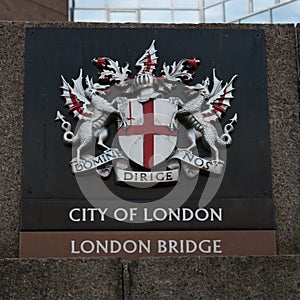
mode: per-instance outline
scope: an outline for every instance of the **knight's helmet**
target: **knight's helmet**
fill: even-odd
[[[134,79],[134,84],[136,88],[140,89],[153,86],[154,78],[153,73],[155,70],[157,65],[157,61],[158,57],[156,55],[157,50],[156,50],[154,45],[155,41],[156,40],[153,40],[151,45],[139,59],[136,63],[136,67],[140,68],[140,70],[137,74]]]

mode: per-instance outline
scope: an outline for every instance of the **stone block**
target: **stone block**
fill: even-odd
[[[70,259],[66,260],[62,259],[0,259],[0,298],[3,299],[115,299],[122,299],[122,268],[119,259],[103,258],[99,259]]]
[[[125,300],[140,299],[180,299],[184,300],[191,299],[295,299],[299,297],[300,291],[300,256],[270,256],[268,257],[244,257],[240,258],[234,257],[210,257],[202,258],[198,257],[164,258],[146,258],[130,262],[123,268],[128,271],[127,275],[124,279]]]

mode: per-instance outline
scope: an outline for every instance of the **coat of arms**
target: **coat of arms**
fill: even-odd
[[[140,69],[132,79],[128,63],[122,68],[118,62],[106,57],[96,58],[92,60],[99,70],[99,76],[97,84],[89,76],[83,77],[83,72],[81,68],[78,78],[70,84],[62,77],[62,95],[70,112],[78,121],[75,133],[71,129],[71,123],[66,121],[62,113],[58,110],[56,119],[62,122],[61,127],[64,131],[63,141],[74,146],[74,156],[70,163],[73,173],[77,174],[96,171],[101,177],[109,177],[114,169],[116,180],[122,182],[177,182],[180,171],[185,172],[187,176],[196,176],[200,170],[217,174],[222,174],[225,162],[219,157],[219,145],[228,145],[232,143],[231,133],[234,129],[233,125],[237,122],[237,114],[233,115],[228,124],[221,131],[217,129],[216,123],[227,111],[233,98],[233,82],[237,75],[231,78],[227,84],[218,79],[213,68],[212,81],[208,78],[195,85],[190,85],[200,61],[194,57],[190,59],[185,58],[170,65],[164,63],[159,78],[154,75],[157,65],[155,40],[151,45],[137,61],[135,66]],[[196,150],[200,140],[210,149],[210,157],[199,157]],[[115,137],[114,142],[107,142],[113,131],[109,128],[115,123],[114,131]],[[183,134],[188,142],[181,146],[179,137]],[[98,149],[97,156],[90,152],[91,146]]]

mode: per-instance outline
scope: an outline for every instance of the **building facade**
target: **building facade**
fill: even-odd
[[[69,21],[109,22],[112,23],[116,22],[159,23],[296,23],[300,21],[300,0],[161,0],[157,1],[149,0],[69,0]]]
[[[68,21],[68,4],[67,0],[2,0],[0,3],[0,20],[7,21],[37,21],[41,22],[52,21]]]

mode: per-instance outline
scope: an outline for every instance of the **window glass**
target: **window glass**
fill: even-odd
[[[300,1],[298,0],[297,1],[289,3],[286,4],[280,7],[276,8],[272,10],[273,19],[273,23],[299,23],[300,21]]]
[[[208,23],[218,23],[223,22],[223,10],[222,5],[218,5],[207,9],[205,9],[205,22]]]
[[[270,23],[270,16],[269,11],[267,11],[262,13],[261,13],[241,20],[241,23]]]
[[[141,22],[144,23],[171,23],[172,21],[172,15],[170,10],[141,10]]]
[[[177,23],[199,23],[199,11],[197,10],[198,11],[179,10],[175,10],[174,13],[174,22]]]
[[[275,0],[253,0],[253,10],[254,12],[257,11],[264,9],[265,9],[274,5],[275,5]]]
[[[80,7],[97,8],[104,8],[105,6],[104,0],[75,0],[75,7]]]
[[[143,8],[171,8],[171,0],[140,0],[141,6]]]
[[[106,4],[108,8],[137,8],[138,4],[137,0],[106,0]]]
[[[191,8],[198,9],[198,7],[199,1],[197,0],[173,0],[175,10],[177,8]]]
[[[111,11],[110,14],[110,22],[122,22],[120,23],[129,22],[137,22],[137,15],[135,11]]]
[[[79,22],[106,22],[106,17],[105,10],[75,10],[74,13],[74,21]]]
[[[229,1],[225,3],[225,9],[226,21],[229,22],[241,17],[245,16],[249,14],[249,11],[248,0],[235,0],[233,1]]]
[[[205,0],[204,3],[205,6],[208,6],[222,1],[218,0]]]

